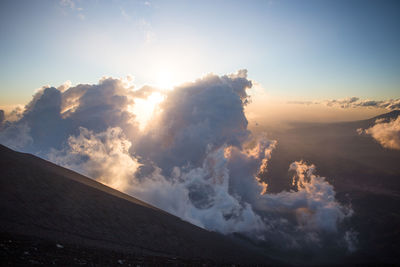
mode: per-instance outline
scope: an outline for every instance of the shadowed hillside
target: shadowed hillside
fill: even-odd
[[[51,264],[55,259],[59,263],[63,262],[68,265],[80,264],[76,259],[80,259],[85,262],[106,265],[136,263],[161,265],[176,264],[200,264],[204,263],[212,265],[216,263],[271,263],[261,252],[239,243],[241,241],[204,230],[147,204],[76,173],[31,155],[16,152],[0,145],[0,218],[2,242],[2,262],[6,264],[33,264],[38,263]]]

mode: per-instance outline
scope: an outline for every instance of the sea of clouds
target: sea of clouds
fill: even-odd
[[[273,248],[297,250],[324,248],[328,244],[350,251],[355,249],[356,240],[354,231],[346,228],[344,223],[352,214],[351,208],[342,205],[336,200],[334,187],[316,173],[315,166],[295,159],[288,169],[293,178],[293,190],[273,194],[268,192],[268,185],[261,178],[268,170],[268,163],[278,143],[263,136],[255,136],[249,130],[244,108],[249,102],[248,90],[252,87],[252,81],[248,79],[246,69],[233,74],[221,76],[209,74],[195,81],[176,86],[173,90],[161,90],[147,86],[137,89],[132,86],[129,79],[103,78],[96,84],[80,84],[72,87],[69,82],[59,87],[42,87],[23,110],[16,110],[9,116],[0,111],[0,143],[17,150],[35,154],[58,164],[77,171],[101,182],[152,204],[203,228],[227,234],[238,233]],[[154,111],[150,120],[144,128],[140,128],[137,116],[132,110],[139,99],[146,99],[155,93],[162,94],[163,100]]]
[[[361,99],[357,97],[347,97],[349,98],[337,99],[333,99],[318,101],[320,100],[312,101],[289,101],[288,104],[309,105],[324,105],[330,107],[346,109],[351,108],[374,108],[390,110],[391,111],[400,109],[400,98],[394,99],[379,100]]]

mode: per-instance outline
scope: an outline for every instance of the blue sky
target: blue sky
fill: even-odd
[[[400,1],[278,1],[123,1],[81,0],[47,1],[43,0],[25,1],[0,1],[0,81],[0,105],[27,103],[35,89],[47,84],[57,86],[69,79],[73,84],[84,83],[96,83],[103,75],[121,77],[132,74],[137,85],[149,84],[178,83],[197,78],[208,72],[223,74],[246,68],[250,78],[258,82],[272,95],[293,100],[332,98],[339,98],[351,96],[379,99],[400,97]]]

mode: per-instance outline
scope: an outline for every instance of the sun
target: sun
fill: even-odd
[[[156,82],[156,87],[157,87],[164,90],[169,90],[173,88],[176,84],[175,82],[174,75],[171,71],[165,70],[160,70],[157,75]]]

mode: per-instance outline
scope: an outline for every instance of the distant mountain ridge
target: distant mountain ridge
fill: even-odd
[[[374,121],[378,119],[396,119],[400,114],[400,110],[394,110],[388,113],[382,114],[368,120],[374,120]]]

